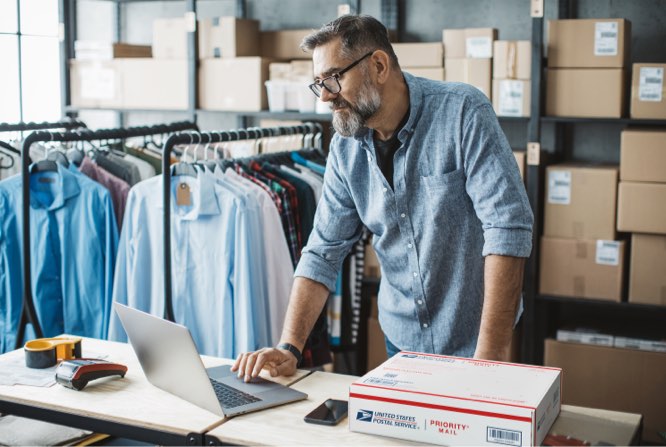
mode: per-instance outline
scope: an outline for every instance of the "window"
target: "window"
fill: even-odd
[[[2,62],[0,73],[0,122],[37,121],[58,121],[61,117],[60,51],[59,32],[58,1],[52,0],[0,0],[0,53]]]

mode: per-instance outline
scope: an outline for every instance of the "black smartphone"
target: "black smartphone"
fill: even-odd
[[[347,401],[332,399],[328,399],[304,417],[305,422],[326,425],[335,425],[347,416],[348,407],[348,403]]]

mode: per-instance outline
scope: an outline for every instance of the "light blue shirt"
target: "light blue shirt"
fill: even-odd
[[[104,339],[107,335],[112,293],[113,275],[118,241],[117,226],[109,193],[104,187],[85,177],[58,165],[58,171],[34,173],[30,175],[31,199],[30,207],[32,293],[37,315],[45,337],[51,337],[64,333]],[[22,183],[20,175],[0,182],[0,308],[2,351],[13,350],[20,317],[23,290],[22,273]],[[25,338],[34,338],[34,332],[29,325]]]
[[[198,177],[176,176],[172,182],[171,220],[172,256],[172,300],[175,321],[189,328],[201,354],[233,358],[239,353],[257,349],[267,343],[267,339],[257,337],[257,333],[269,333],[269,328],[255,329],[266,319],[253,310],[253,292],[260,285],[254,276],[254,263],[262,260],[252,259],[254,234],[248,232],[250,228],[245,202],[227,188],[218,183],[213,176],[201,173]],[[157,176],[139,183],[130,190],[121,236],[114,289],[114,301],[160,316],[164,316],[164,302],[162,176]],[[109,338],[125,342],[126,335],[115,313],[111,318]],[[182,184],[189,185],[191,205],[177,204],[177,190]]]
[[[388,339],[401,349],[472,357],[476,347],[484,295],[484,257],[493,254],[528,258],[531,251],[533,216],[512,152],[488,100],[480,91],[466,84],[435,82],[403,73],[409,89],[410,108],[408,122],[397,132],[401,145],[394,157],[394,189],[390,186],[377,165],[372,130],[355,139],[334,135],[327,164],[323,196],[316,213],[314,229],[294,275],[311,278],[334,290],[337,273],[344,259],[360,236],[363,224],[373,233],[373,244],[383,271],[378,300],[380,324]]]

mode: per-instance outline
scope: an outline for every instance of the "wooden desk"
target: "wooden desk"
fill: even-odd
[[[304,416],[328,398],[348,400],[349,385],[359,377],[319,372],[315,372],[291,387],[309,394],[308,399],[297,403],[232,418],[209,431],[205,437],[206,445],[228,443],[235,444],[286,445],[417,445],[409,441],[350,432],[347,418],[334,427],[310,424],[303,421]],[[566,435],[589,441],[594,445],[602,441],[614,445],[631,445],[639,443],[642,416],[634,414],[562,405],[561,413],[549,433],[553,434]]]
[[[20,385],[0,385],[0,412],[21,416],[152,443],[180,445],[202,445],[205,433],[223,422],[223,418],[155,387],[148,382],[130,345],[121,343],[84,338],[82,342],[83,356],[108,355],[107,360],[125,364],[129,369],[124,379],[110,378],[90,382],[83,391],[75,391],[56,384],[50,387],[39,387]],[[233,360],[204,357],[203,361],[206,367],[230,364]],[[0,372],[3,362],[24,355],[22,349],[0,355]],[[309,371],[300,371],[294,376],[276,380],[289,385],[309,374]]]

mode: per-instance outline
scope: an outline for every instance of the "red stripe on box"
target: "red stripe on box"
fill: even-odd
[[[350,398],[356,398],[366,400],[370,400],[411,406],[462,413],[480,416],[498,418],[523,422],[532,423],[532,419],[527,417],[523,417],[498,413],[459,408],[434,404],[419,402],[375,396],[365,395],[354,393],[350,393]]]
[[[431,354],[418,352],[406,351],[401,351],[398,353],[403,353],[420,355],[425,356],[441,358],[450,358],[459,360],[463,361],[485,363],[501,365],[509,365],[519,367],[534,369],[541,369],[557,371],[561,371],[561,368],[553,367],[540,366],[506,362],[493,361],[480,359],[458,357],[435,354]]]

